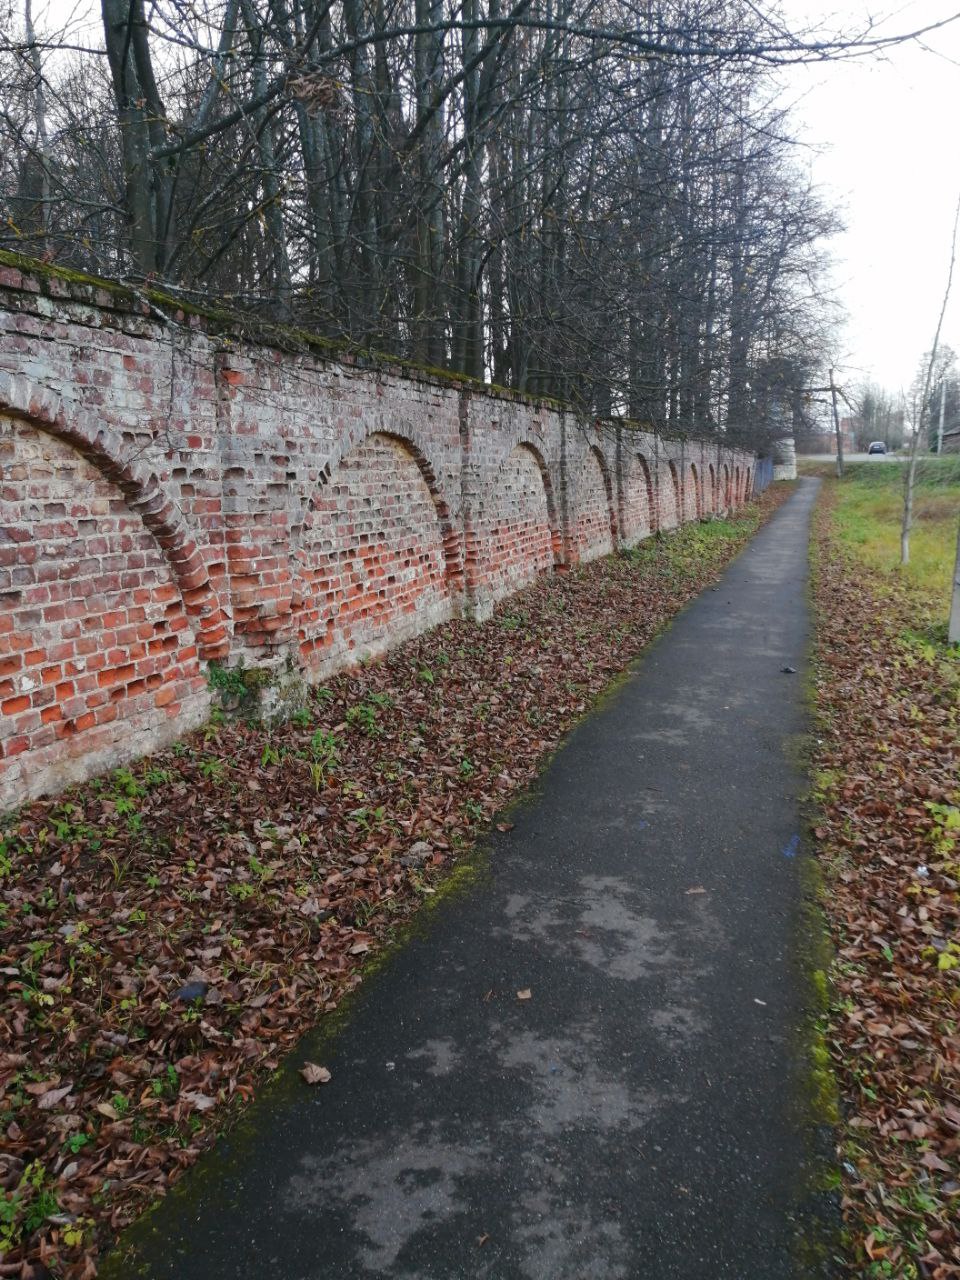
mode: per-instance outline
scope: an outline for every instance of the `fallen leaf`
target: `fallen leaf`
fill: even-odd
[[[29,1083],[22,1086],[25,1093],[38,1097],[57,1087],[60,1083],[60,1076],[58,1075],[44,1081]]]
[[[523,1001],[530,1000],[532,997],[532,991],[530,988],[526,988],[516,991],[517,999]]]
[[[308,1061],[304,1063],[300,1070],[300,1073],[308,1085],[325,1084],[330,1082],[332,1078],[330,1071],[326,1068]]]
[[[923,1167],[933,1171],[951,1173],[951,1168],[932,1151],[928,1149],[920,1158],[919,1162]]]
[[[50,1090],[42,1095],[38,1100],[37,1106],[42,1110],[48,1110],[53,1108],[70,1094],[73,1087],[71,1083],[63,1087]]]
[[[185,1091],[180,1093],[179,1097],[190,1104],[191,1108],[195,1111],[202,1112],[209,1110],[216,1105],[216,1099],[198,1092],[190,1091]]]

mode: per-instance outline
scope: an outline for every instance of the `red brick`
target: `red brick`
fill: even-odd
[[[166,706],[173,702],[176,698],[176,691],[172,684],[167,684],[158,691],[154,698],[154,705],[159,708]]]
[[[108,667],[99,673],[98,682],[101,687],[106,687],[121,683],[125,683],[134,677],[135,669],[133,663],[117,667]]]

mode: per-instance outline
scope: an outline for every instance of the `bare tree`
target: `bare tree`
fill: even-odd
[[[0,245],[203,300],[210,298],[332,336],[576,404],[585,415],[627,414],[678,434],[726,433],[748,444],[801,410],[799,393],[821,356],[829,309],[817,284],[822,242],[837,224],[804,177],[768,70],[785,62],[860,55],[890,43],[869,28],[824,39],[788,33],[773,17],[738,0],[435,0],[123,0],[102,0],[103,45],[36,31],[28,7],[20,31],[0,44]]]
[[[903,512],[901,526],[901,564],[907,564],[909,560],[914,494],[918,454],[924,430],[925,418],[939,352],[940,336],[951,292],[956,256],[957,236],[960,225],[960,195],[958,197],[953,220],[948,271],[940,310],[932,344],[924,368],[922,386],[919,397],[914,396],[915,410],[909,457],[904,483]]]

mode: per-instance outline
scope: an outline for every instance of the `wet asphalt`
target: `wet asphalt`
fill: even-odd
[[[303,1042],[278,1081],[158,1208],[128,1232],[101,1275],[169,1280],[363,1280],[367,1278],[529,1280],[784,1280],[830,1273],[806,1248],[831,1213],[810,1190],[819,1163],[804,1095],[801,862],[797,736],[805,730],[802,690],[809,622],[806,598],[808,522],[817,482],[806,480],[714,587],[698,598],[650,649],[615,695],[577,728],[544,774],[537,792],[511,814],[513,830],[495,834],[476,871],[362,986],[333,1038]],[[311,1089],[295,1074],[304,1059],[319,1058],[333,1073],[330,1085]]]

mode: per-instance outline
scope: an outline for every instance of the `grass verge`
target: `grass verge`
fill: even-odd
[[[892,585],[908,590],[926,614],[938,612],[945,621],[948,612],[960,501],[960,457],[925,458],[918,461],[914,505],[914,521],[910,542],[910,564],[900,565],[900,527],[906,462],[864,462],[847,464],[834,512],[834,532],[840,543],[851,551],[859,563],[877,572]],[[833,476],[832,468],[822,463],[815,470],[822,475]]]
[[[849,1275],[940,1280],[960,1275],[960,849],[960,789],[957,770],[960,657],[943,642],[947,579],[952,560],[960,467],[946,462],[921,477],[914,563],[906,573],[896,566],[898,473],[883,464],[866,464],[842,483],[827,481],[816,513],[813,548],[817,637],[814,799],[818,807],[815,831],[824,881],[823,904],[835,944],[828,1043],[843,1099],[840,1145]]]

